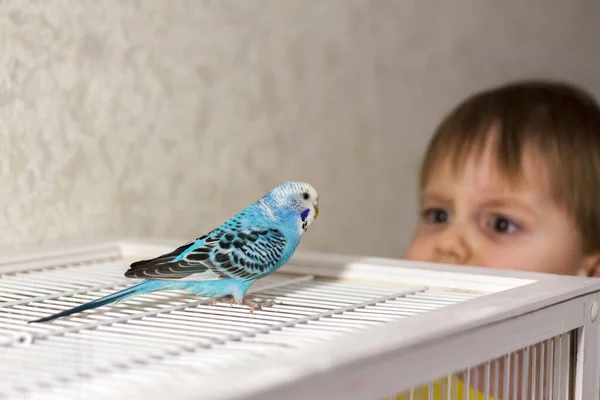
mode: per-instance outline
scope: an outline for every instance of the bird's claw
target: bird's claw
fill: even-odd
[[[276,303],[272,300],[267,300],[262,302],[254,301],[247,297],[244,297],[241,303],[243,305],[247,305],[250,309],[250,313],[252,313],[256,310],[262,310],[262,307],[271,307],[275,305]]]
[[[262,310],[263,307],[271,307],[275,305],[275,301],[271,300],[267,300],[261,302],[253,300],[248,297],[244,297],[241,301],[237,301],[230,295],[220,297],[215,297],[210,299],[208,305],[213,306],[220,302],[229,303],[232,308],[234,304],[238,304],[248,306],[250,309],[250,313],[252,313],[256,310]]]
[[[234,303],[235,303],[235,299],[230,295],[225,295],[227,296],[219,297],[214,297],[210,299],[208,305],[213,306],[220,302],[222,302],[229,303],[232,308]]]

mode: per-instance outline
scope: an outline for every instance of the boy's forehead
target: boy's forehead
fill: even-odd
[[[453,163],[451,153],[447,155],[433,164],[425,181],[424,190],[439,190],[444,188],[471,189],[474,193],[482,196],[507,195],[525,195],[539,197],[546,200],[551,194],[548,176],[548,169],[546,164],[535,150],[531,148],[522,150],[520,168],[517,172],[504,170],[498,161],[493,147],[486,145],[482,152],[471,152],[463,156],[458,164]]]

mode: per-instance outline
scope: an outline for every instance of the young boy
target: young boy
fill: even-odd
[[[425,154],[420,180],[420,221],[406,255],[406,259],[434,262],[574,275],[600,276],[600,108],[594,99],[580,88],[564,83],[537,80],[517,82],[476,93],[457,106],[440,124]],[[444,399],[437,383],[434,398]],[[398,398],[408,398],[405,393]]]

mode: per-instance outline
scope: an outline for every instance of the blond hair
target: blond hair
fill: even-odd
[[[428,148],[422,165],[420,178],[421,188],[425,186],[432,172],[442,160],[450,159],[453,170],[460,172],[470,155],[481,156],[491,134],[494,134],[493,149],[499,170],[511,183],[520,182],[522,174],[522,160],[525,148],[532,145],[548,168],[554,200],[567,209],[582,235],[584,252],[600,251],[600,108],[594,98],[583,89],[567,83],[538,80],[531,80],[513,83],[489,89],[470,96],[447,115],[438,127]]]

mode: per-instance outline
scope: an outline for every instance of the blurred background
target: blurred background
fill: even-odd
[[[522,77],[566,78],[600,96],[600,5],[583,0],[427,1],[391,0],[238,0],[203,1],[197,0],[96,1],[90,0],[0,0],[0,244],[4,247],[99,236],[126,235],[191,239],[216,226],[284,180],[310,181],[320,192],[321,213],[299,248],[332,252],[402,257],[417,219],[417,178],[420,160],[437,123],[455,104],[474,91]]]

